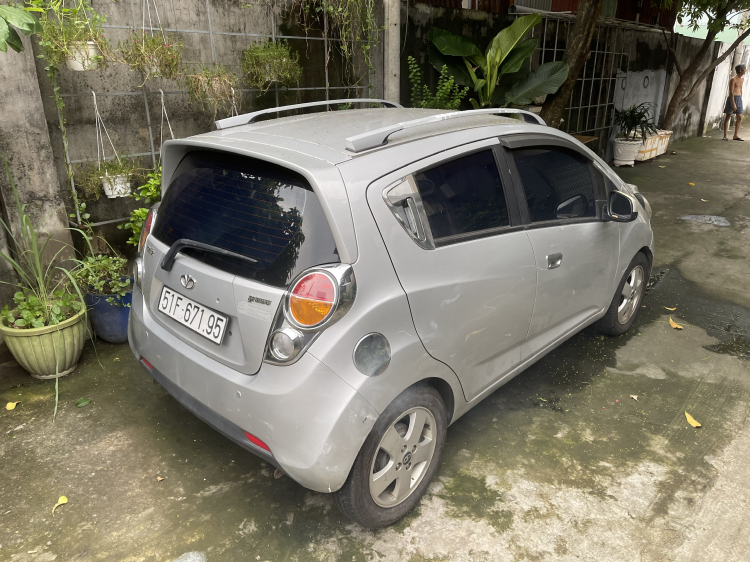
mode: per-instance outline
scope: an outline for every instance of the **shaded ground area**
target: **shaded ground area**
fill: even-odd
[[[610,339],[587,329],[498,391],[451,427],[439,474],[417,511],[394,527],[371,534],[342,518],[327,495],[309,492],[287,478],[275,479],[272,468],[230,443],[179,406],[136,363],[126,346],[88,346],[76,373],[60,381],[61,407],[53,424],[54,383],[32,380],[5,355],[0,356],[0,401],[22,401],[14,411],[0,410],[0,560],[24,561],[77,560],[190,561],[259,560],[416,561],[595,560],[747,560],[750,554],[750,489],[745,485],[750,469],[750,311],[750,205],[747,175],[750,146],[703,137],[675,145],[677,153],[619,172],[628,181],[638,184],[653,205],[657,250],[652,286],[634,328],[625,336]],[[680,220],[682,215],[723,215],[730,227]],[[703,424],[699,430],[686,424],[685,410]],[[62,494],[70,499],[51,516],[51,508]],[[679,332],[668,325],[669,315],[685,328]],[[79,409],[74,402],[84,396],[93,402]]]

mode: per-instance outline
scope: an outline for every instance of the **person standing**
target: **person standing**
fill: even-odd
[[[742,119],[743,110],[742,97],[742,91],[746,69],[745,65],[739,65],[735,67],[736,74],[729,82],[729,95],[724,110],[725,115],[724,124],[724,135],[723,140],[727,141],[729,140],[727,136],[730,119],[733,114],[736,116],[735,121],[735,130],[733,140],[740,141],[745,141],[739,135],[740,126]]]

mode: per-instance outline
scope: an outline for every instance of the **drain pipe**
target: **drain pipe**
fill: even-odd
[[[385,20],[384,87],[384,99],[398,103],[400,102],[400,35],[401,19],[400,0],[384,0]]]

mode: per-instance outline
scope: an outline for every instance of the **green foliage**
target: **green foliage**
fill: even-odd
[[[19,279],[18,286],[20,290],[15,293],[14,298],[17,310],[11,310],[6,304],[1,316],[8,324],[18,328],[27,328],[54,325],[81,309],[83,297],[78,285],[68,271],[56,264],[58,257],[69,247],[64,244],[53,254],[47,250],[52,237],[40,231],[39,224],[35,225],[27,210],[27,205],[21,204],[15,184],[6,160],[2,157],[15,202],[20,224],[20,233],[16,236],[4,220],[0,219],[1,224],[16,250],[14,257],[0,250],[0,258],[4,259],[14,270]],[[87,243],[89,238],[81,231]]]
[[[149,208],[140,208],[132,211],[131,213],[130,220],[124,224],[118,225],[118,229],[128,229],[132,231],[132,234],[126,242],[134,246],[138,246],[140,235],[142,231],[144,223],[149,211]]]
[[[125,296],[130,288],[131,283],[127,270],[127,260],[120,256],[101,255],[89,256],[79,262],[79,266],[73,271],[73,276],[80,286],[90,293],[101,295],[112,295],[106,298],[107,302],[119,306],[128,306],[122,304],[121,297]]]
[[[138,201],[144,200],[145,205],[151,205],[161,199],[161,166],[157,169],[151,171],[147,174],[145,183],[136,189],[135,199]],[[149,212],[149,208],[140,208],[132,211],[129,221],[123,224],[118,225],[117,229],[122,229],[131,230],[132,233],[127,242],[134,246],[138,245],[144,222]]]
[[[653,116],[654,108],[653,104],[647,103],[641,103],[624,110],[615,110],[614,123],[619,129],[621,137],[627,140],[636,140],[640,133],[640,138],[646,139],[649,134],[656,134],[657,130],[653,122]]]
[[[210,67],[201,65],[199,72],[185,76],[190,101],[201,104],[202,108],[212,110],[214,119],[220,109],[225,113],[230,113],[234,104],[239,105],[240,95],[237,76],[220,64],[215,64]]]
[[[466,87],[462,88],[456,84],[454,78],[450,76],[446,64],[441,67],[436,92],[432,93],[426,84],[422,84],[422,74],[414,57],[408,56],[409,78],[411,85],[411,101],[412,107],[438,109],[457,110],[462,100],[468,93],[469,89]]]
[[[180,73],[181,58],[183,47],[183,43],[181,39],[165,34],[161,32],[150,36],[145,31],[133,31],[124,44],[118,44],[118,49],[123,62],[133,70],[142,72],[145,80],[152,77],[161,77],[169,79],[176,79]]]
[[[106,22],[106,18],[96,12],[86,0],[50,0],[28,0],[31,9],[39,14],[39,29],[38,36],[43,58],[52,66],[58,66],[69,59],[75,59],[86,68],[94,68],[112,58],[112,53],[108,43],[104,36],[102,26]],[[91,56],[85,48],[80,47],[88,42],[94,42],[100,54]]]
[[[48,295],[45,300],[40,299],[35,293],[29,290],[17,291],[13,296],[15,307],[11,310],[6,303],[0,315],[6,325],[18,329],[39,328],[49,325],[56,325],[80,312],[83,306],[81,302],[73,295],[63,289],[58,289]]]
[[[324,17],[327,24],[328,36],[334,40],[328,44],[338,51],[344,62],[343,82],[350,86],[356,86],[368,79],[368,75],[375,72],[372,60],[372,54],[379,41],[379,33],[384,27],[377,25],[377,9],[383,4],[378,4],[373,0],[293,0],[288,4],[290,13],[294,15],[297,23],[308,36],[311,32],[317,37],[324,27]],[[258,4],[263,0],[245,3],[246,7]]]
[[[80,408],[85,406],[91,403],[91,399],[81,397],[76,401],[75,406],[75,407]]]
[[[428,52],[432,65],[440,71],[445,65],[457,84],[472,87],[475,95],[470,100],[474,108],[530,104],[533,99],[542,95],[555,93],[568,76],[568,67],[565,62],[559,61],[544,64],[529,74],[527,60],[537,47],[538,40],[534,37],[523,39],[526,34],[541,21],[540,13],[517,18],[510,26],[500,31],[489,44],[484,53],[473,43],[462,36],[434,27],[430,29],[428,36],[431,42]]]
[[[711,32],[719,33],[727,29],[745,29],[747,25],[740,16],[742,12],[750,10],[750,0],[683,0],[679,5],[677,16],[678,23],[689,27],[695,31],[704,26]],[[672,1],[662,1],[665,7],[671,7]]]
[[[25,35],[32,35],[42,30],[34,16],[29,13],[30,10],[25,9],[21,6],[4,6],[0,5],[0,51],[6,53],[9,45],[15,52],[21,52],[24,48],[20,37],[18,31]]]
[[[145,183],[137,188],[136,189],[135,199],[140,202],[143,198],[146,205],[150,205],[160,200],[161,198],[161,167],[157,168],[157,169],[149,171],[146,176]]]
[[[252,88],[257,88],[264,92],[274,83],[284,84],[288,86],[294,84],[301,78],[302,69],[299,63],[299,56],[296,52],[292,52],[287,42],[281,40],[274,42],[269,40],[264,42],[250,44],[242,54],[242,67],[245,83]]]

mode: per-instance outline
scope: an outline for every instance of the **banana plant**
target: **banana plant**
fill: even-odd
[[[457,84],[472,87],[475,95],[470,100],[474,108],[530,104],[534,98],[547,94],[554,94],[568,77],[568,65],[561,61],[544,64],[532,71],[524,64],[538,46],[538,40],[533,37],[524,39],[525,35],[542,20],[541,14],[532,14],[518,18],[508,27],[500,31],[491,41],[484,53],[470,40],[436,27],[430,29],[428,37],[431,42],[428,46],[428,54],[432,65],[439,71],[445,65]]]
[[[31,35],[40,31],[40,27],[35,17],[28,12],[33,10],[11,5],[0,5],[0,51],[6,52],[9,45],[15,52],[21,52],[24,48],[22,41],[15,28],[25,35]]]

